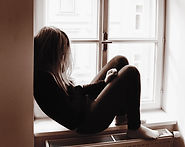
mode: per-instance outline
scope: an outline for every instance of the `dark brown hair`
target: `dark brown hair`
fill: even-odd
[[[71,54],[69,38],[68,37],[64,32],[57,28],[53,27],[43,27],[39,32],[34,38],[34,70],[37,71],[42,70],[40,71],[45,71],[49,72],[53,76],[60,87],[64,89],[67,94],[67,90],[66,86],[70,84],[70,79],[69,79],[71,71]]]

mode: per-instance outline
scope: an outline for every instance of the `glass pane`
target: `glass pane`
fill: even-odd
[[[156,0],[109,0],[109,38],[113,39],[130,38],[154,38],[155,36],[155,28],[156,8]]]
[[[155,57],[155,43],[127,43],[129,44],[124,43],[121,43],[117,44],[110,44],[108,50],[108,60],[109,60],[115,56],[117,55],[121,55],[125,56],[128,60],[130,65],[136,66],[139,71],[141,76],[141,100],[144,101],[149,101],[153,100],[153,88],[154,82],[153,84],[154,78],[154,70],[155,65],[154,61]]]
[[[98,0],[47,0],[47,6],[46,25],[59,27],[61,29],[68,34],[70,38],[77,39],[97,39],[98,37],[98,10]]]
[[[93,78],[94,78],[96,74],[97,52],[97,44],[93,43],[91,43],[86,44],[72,44],[71,48],[73,57],[73,62],[72,77],[74,80],[75,84],[86,84],[90,83]]]

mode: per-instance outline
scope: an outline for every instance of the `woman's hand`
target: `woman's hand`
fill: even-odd
[[[113,69],[108,70],[106,74],[105,81],[106,85],[107,84],[113,80],[117,75],[117,69],[115,68],[111,68]]]

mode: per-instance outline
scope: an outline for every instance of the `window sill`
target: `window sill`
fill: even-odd
[[[151,128],[155,129],[166,128],[170,131],[174,131],[173,130],[176,124],[176,120],[173,120],[175,119],[169,117],[164,111],[160,110],[157,110],[153,111],[146,111],[141,113],[141,120],[145,121],[144,125]],[[72,136],[76,134],[76,133],[69,130],[56,122],[49,118],[44,118],[40,119],[36,119],[34,122],[34,135],[35,137],[48,136],[52,136],[68,134],[69,135],[71,134]],[[113,132],[120,131],[122,132],[126,130],[127,129],[127,125],[116,126],[115,123],[115,121],[113,121],[109,127],[109,128],[104,131],[104,133],[109,132]]]
[[[34,147],[45,147],[47,139],[48,140],[54,140],[59,139],[74,138],[82,136],[80,135],[67,129],[61,125],[54,121],[48,118],[44,118],[46,119],[36,119],[34,122]],[[156,110],[154,111],[149,111],[141,112],[141,120],[143,120],[145,126],[149,127],[153,129],[167,129],[172,132],[172,131],[176,130],[176,121],[172,118],[169,117],[164,111],[160,110]],[[113,121],[109,127],[109,128],[102,132],[94,135],[104,135],[108,134],[125,133],[127,129],[127,125],[123,125],[117,126],[115,125],[115,121]]]

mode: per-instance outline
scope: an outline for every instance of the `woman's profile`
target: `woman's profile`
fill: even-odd
[[[70,78],[71,64],[71,59],[70,42],[67,35],[59,29],[54,27],[43,27],[34,38],[34,96],[39,106],[49,117],[69,129],[81,134],[97,133],[104,130],[109,127],[115,116],[124,115],[126,114],[128,122],[128,127],[127,136],[130,138],[143,138],[147,139],[156,138],[160,135],[157,131],[150,129],[142,125],[140,119],[140,75],[138,70],[134,67],[129,65],[128,60],[122,56],[116,56],[106,64],[92,81],[90,84],[81,86],[79,85],[74,85]]]

